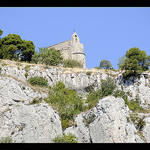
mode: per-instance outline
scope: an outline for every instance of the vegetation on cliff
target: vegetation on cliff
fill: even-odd
[[[123,77],[126,79],[132,76],[137,76],[137,75],[142,73],[144,71],[148,70],[150,65],[150,55],[147,55],[145,51],[141,50],[139,50],[139,48],[134,47],[130,49],[126,52],[125,56],[124,56],[121,58],[119,63],[118,64],[119,68],[126,71],[123,73]]]

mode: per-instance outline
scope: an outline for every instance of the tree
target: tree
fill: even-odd
[[[0,28],[0,37],[3,33],[3,32]]]
[[[53,48],[49,49],[45,47],[46,48],[39,48],[40,52],[39,53],[35,53],[32,58],[32,62],[35,63],[41,63],[43,64],[55,66],[62,62],[63,58],[61,52],[57,50],[56,50]]]
[[[0,39],[0,60],[2,57],[2,43],[1,36]],[[4,33],[3,32],[0,28],[0,36]]]
[[[117,64],[119,68],[119,69],[124,70],[125,66],[123,65],[125,65],[124,62],[127,58],[126,57],[124,54],[119,60],[119,63]]]
[[[26,61],[26,60],[30,62],[32,57],[35,52],[35,46],[32,41],[30,41],[22,40],[22,44],[18,45],[19,51],[17,52],[20,52],[19,54],[21,58],[21,60]],[[21,49],[21,52],[20,51]]]
[[[99,68],[108,69],[112,68],[112,65],[110,61],[106,60],[102,60],[101,59]]]
[[[141,50],[139,50],[139,48],[134,47],[130,49],[126,52],[125,56],[124,56],[121,58],[118,66],[121,68],[119,69],[126,70],[123,74],[124,78],[127,78],[131,76],[136,76],[138,74],[142,73],[144,71],[148,70],[148,69],[150,65],[150,55],[147,56],[146,52]]]
[[[20,57],[22,59],[20,60],[27,61],[31,61],[31,58],[32,56],[35,52],[35,47],[32,41],[28,41],[24,40],[21,39],[20,35],[14,34],[8,34],[8,35],[2,38],[1,41],[0,58],[3,59],[8,59],[12,60],[13,59],[17,59],[17,61]]]

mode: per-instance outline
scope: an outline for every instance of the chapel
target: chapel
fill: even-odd
[[[57,44],[53,45],[49,47],[48,48],[48,49],[53,48],[57,49],[55,50],[59,50],[61,51],[64,58],[65,59],[73,59],[81,62],[82,66],[82,68],[86,68],[85,55],[83,45],[84,44],[80,43],[80,40],[76,32],[75,31],[71,37],[71,39],[63,42],[61,42]]]

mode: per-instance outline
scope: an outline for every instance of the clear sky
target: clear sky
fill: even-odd
[[[117,63],[119,58],[123,56],[126,52],[128,50],[133,47],[137,47],[141,50],[146,51],[147,55],[150,55],[150,7],[0,7],[0,27],[3,31],[3,37],[9,34],[19,34],[22,39],[29,40],[33,41],[36,47],[36,51],[38,51],[38,48],[51,46],[51,45],[68,40],[70,40],[74,30],[74,28],[80,38],[80,42],[84,44],[84,51],[86,55],[86,62],[87,68],[93,68],[99,66],[100,60],[104,59],[109,60],[112,64],[114,69],[118,69]]]

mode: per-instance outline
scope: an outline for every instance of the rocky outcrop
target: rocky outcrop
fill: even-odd
[[[0,138],[5,137],[11,136],[13,140],[13,141],[21,143],[21,142],[30,143],[47,143],[52,142],[51,140],[57,136],[62,134],[61,122],[57,113],[47,104],[43,104],[27,105],[21,104],[16,106],[14,105],[11,106],[1,112],[0,119],[1,124],[0,125],[0,131],[1,133]]]
[[[70,132],[74,134],[78,137],[78,142],[85,143],[83,142],[104,143],[130,143],[143,142],[141,138],[136,134],[135,134],[137,131],[133,124],[129,121],[130,116],[129,115],[129,109],[125,104],[123,99],[121,98],[116,98],[112,96],[108,96],[98,101],[97,105],[87,113],[82,113],[75,119],[76,125],[77,126],[71,127],[66,129],[65,132],[66,133]]]
[[[14,78],[1,76],[0,79],[0,134],[0,139],[4,137],[12,137],[13,141],[17,142],[34,143],[42,142],[43,143],[47,142],[51,142],[51,140],[57,136],[62,134],[62,130],[61,123],[59,116],[48,104],[40,103],[42,104],[29,105],[29,104],[35,97],[42,98],[47,97],[47,93],[39,92],[22,82],[16,81]]]
[[[150,104],[150,71],[136,78],[131,77],[129,80],[123,81],[121,71],[88,69],[79,69],[75,68],[73,69],[31,64],[23,63],[19,63],[12,61],[1,61],[0,64],[0,131],[0,139],[3,137],[11,136],[14,141],[19,142],[53,142],[50,140],[63,133],[60,119],[57,112],[53,110],[51,106],[43,102],[39,104],[29,105],[30,102],[35,98],[39,98],[43,99],[48,96],[48,89],[44,88],[36,87],[31,86],[27,81],[30,77],[37,76],[41,76],[46,78],[50,86],[55,85],[57,81],[62,81],[67,87],[71,87],[78,92],[84,94],[91,88],[99,88],[101,85],[101,79],[105,79],[108,75],[114,78],[118,89],[124,91],[128,96],[128,100],[137,100],[142,108],[148,109]],[[99,100],[96,106],[92,109],[86,112],[82,112],[75,117],[73,125],[65,130],[64,133],[70,132],[74,134],[78,137],[78,142],[83,143],[113,143],[111,142],[123,143],[150,142],[150,113],[141,113],[137,115],[143,119],[145,123],[141,131],[139,133],[136,123],[131,122],[131,111],[122,98],[116,98],[112,96],[109,96]]]

